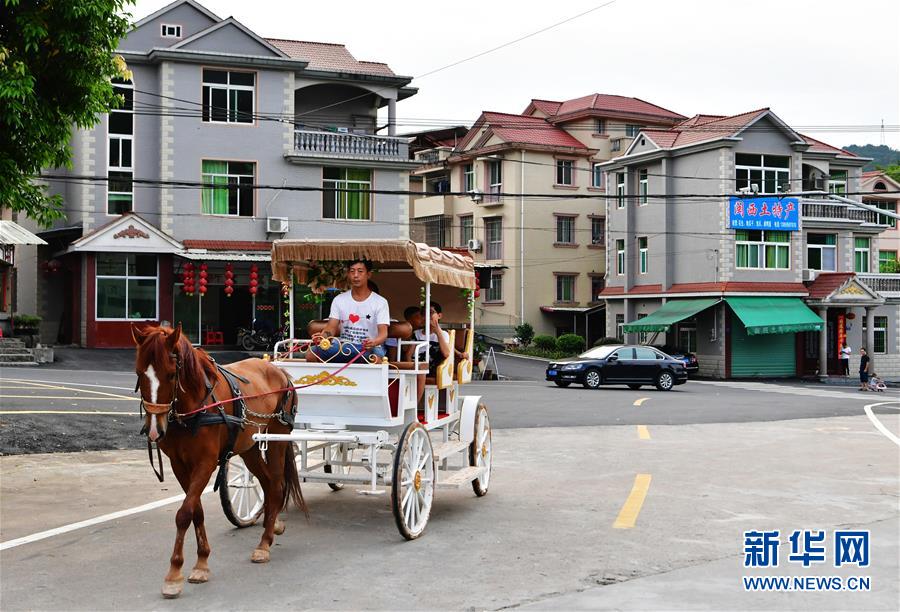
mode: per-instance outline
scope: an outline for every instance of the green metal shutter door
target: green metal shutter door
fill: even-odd
[[[791,377],[796,375],[795,333],[775,334],[764,334],[748,336],[742,323],[734,317],[732,321],[731,348],[731,377]]]

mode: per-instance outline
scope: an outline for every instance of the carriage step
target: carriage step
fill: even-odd
[[[434,458],[436,462],[438,462],[458,454],[468,448],[469,444],[463,441],[453,440],[436,445],[433,449]]]
[[[482,475],[486,469],[483,465],[482,467],[471,466],[455,471],[449,472],[449,476],[438,481],[437,488],[446,489],[459,489]],[[447,472],[438,472],[444,474]]]

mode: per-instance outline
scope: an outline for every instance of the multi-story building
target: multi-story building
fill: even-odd
[[[424,194],[411,202],[411,217],[430,244],[469,248],[478,263],[494,266],[490,287],[484,287],[475,310],[480,331],[498,338],[511,336],[513,328],[524,321],[532,324],[538,334],[580,333],[591,341],[604,335],[604,304],[598,295],[603,287],[605,267],[605,237],[604,196],[609,189],[597,164],[623,152],[640,130],[647,127],[668,128],[685,117],[640,99],[611,95],[594,94],[563,102],[533,99],[521,114],[484,111],[462,140],[451,140],[449,134],[434,147],[415,153],[424,165],[413,172],[413,180],[421,181]]]
[[[863,202],[877,208],[896,213],[900,210],[900,183],[889,176],[883,171],[876,170],[862,173],[860,190],[863,194]],[[895,277],[881,277],[881,284],[894,284],[893,291],[900,292],[900,264],[898,264],[898,253],[900,253],[900,227],[895,218],[885,216],[878,221],[889,228],[878,236],[878,272],[886,274],[895,273]]]
[[[800,134],[766,108],[732,116],[697,115],[668,129],[643,129],[623,155],[603,165],[609,182],[619,185],[619,198],[607,201],[607,280],[602,296],[607,302],[607,334],[633,342],[646,341],[674,343],[698,354],[702,374],[716,377],[826,375],[839,373],[838,350],[844,339],[855,350],[854,365],[858,364],[858,347],[869,347],[878,373],[896,376],[900,371],[900,294],[876,290],[879,241],[887,226],[886,216],[860,203],[861,169],[868,160]]]
[[[193,0],[179,0],[137,22],[118,47],[133,76],[114,85],[126,102],[91,130],[72,129],[72,171],[53,169],[50,190],[63,195],[67,221],[39,234],[51,244],[39,250],[38,259],[54,263],[25,282],[21,295],[30,295],[33,311],[44,316],[44,341],[70,342],[92,347],[130,346],[132,321],[179,321],[193,342],[234,342],[236,328],[259,318],[279,327],[282,287],[270,280],[268,248],[272,239],[284,237],[398,238],[407,235],[407,196],[370,191],[404,192],[408,187],[409,158],[406,139],[395,137],[396,102],[414,94],[409,77],[397,76],[386,64],[356,60],[342,44],[263,38],[233,18],[221,19]],[[192,265],[196,291],[187,293],[181,281]],[[378,126],[378,109],[387,107],[387,126]],[[252,266],[257,267],[256,293],[250,291]],[[200,280],[205,274],[206,294],[200,292]]]

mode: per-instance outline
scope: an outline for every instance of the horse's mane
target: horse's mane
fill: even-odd
[[[193,381],[202,381],[204,372],[210,381],[216,376],[216,367],[203,349],[195,349],[187,338],[181,334],[174,350],[182,363],[181,384],[185,386]],[[141,346],[142,356],[147,364],[157,363],[164,359],[168,359],[169,355],[166,345],[166,340],[171,333],[160,328],[160,331],[151,335]]]

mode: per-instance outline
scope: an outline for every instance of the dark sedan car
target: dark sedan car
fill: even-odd
[[[597,347],[569,360],[550,363],[546,371],[546,379],[561,387],[566,387],[573,383],[582,384],[585,388],[595,389],[604,384],[625,384],[632,389],[637,389],[644,385],[653,384],[660,390],[669,391],[676,385],[684,384],[687,380],[688,376],[682,361],[675,359],[649,346],[632,346],[610,345]]]
[[[699,370],[699,363],[695,354],[684,350],[676,346],[668,345],[653,345],[653,347],[665,354],[683,362],[688,373],[690,375],[696,374]]]

